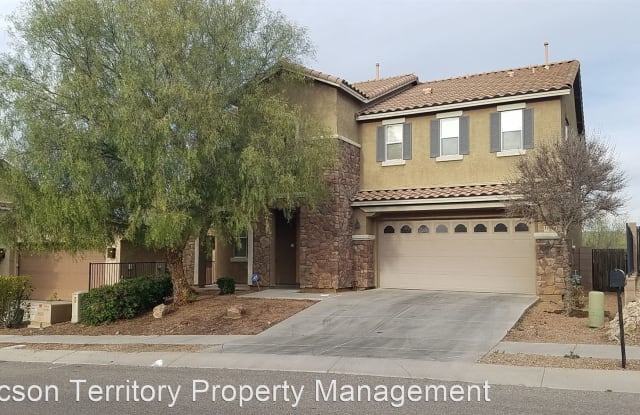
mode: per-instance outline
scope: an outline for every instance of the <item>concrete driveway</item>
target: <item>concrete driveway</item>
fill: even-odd
[[[517,321],[525,310],[537,299],[533,296],[519,295],[407,290],[377,289],[331,296],[256,336],[242,338],[224,345],[224,352],[320,355],[358,357],[406,358],[441,361],[474,361],[491,350]]]

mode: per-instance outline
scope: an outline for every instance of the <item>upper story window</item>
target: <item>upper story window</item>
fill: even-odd
[[[385,149],[386,155],[385,160],[401,160],[403,152],[402,153],[403,141],[403,124],[394,124],[385,126]]]
[[[520,149],[523,149],[522,123],[523,124],[522,110],[513,110],[511,111],[504,111],[500,113],[501,117],[501,149],[504,151]]]
[[[446,118],[440,120],[440,152],[442,156],[453,155],[459,155],[459,117],[455,118]]]
[[[469,154],[469,122],[467,116],[462,116],[462,110],[457,112],[438,114],[436,119],[431,121],[430,132],[431,136],[430,151],[430,156],[438,161],[458,160],[462,159],[462,155]]]
[[[491,138],[490,151],[497,153],[498,156],[504,156],[522,154],[523,149],[524,150],[533,148],[533,110],[527,108],[523,102],[522,104],[510,104],[498,107],[498,112],[492,113],[490,117],[490,134]]]
[[[411,141],[411,123],[404,123],[404,119],[396,119],[394,120],[385,120],[382,126],[377,127],[377,138],[376,159],[384,165],[393,165],[404,164],[405,160],[411,159],[412,146]]]

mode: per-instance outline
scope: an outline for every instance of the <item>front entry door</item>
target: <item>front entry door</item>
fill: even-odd
[[[275,275],[276,284],[281,285],[295,285],[297,282],[296,274],[297,242],[296,238],[297,230],[297,215],[294,213],[290,219],[287,219],[282,211],[275,211],[275,252]]]

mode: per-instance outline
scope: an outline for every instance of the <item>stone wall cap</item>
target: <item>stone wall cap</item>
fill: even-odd
[[[560,238],[557,233],[553,232],[535,232],[534,234],[534,238],[537,239],[552,239],[556,240]]]

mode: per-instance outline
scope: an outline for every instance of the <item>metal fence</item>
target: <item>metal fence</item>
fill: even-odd
[[[593,290],[598,291],[616,291],[609,288],[609,274],[613,269],[618,268],[626,271],[627,267],[627,252],[623,249],[595,249],[591,252],[593,253],[592,266]]]
[[[89,263],[89,290],[105,285],[111,285],[120,281],[123,279],[147,276],[155,276],[169,273],[168,263],[164,262],[129,262],[125,263]]]

